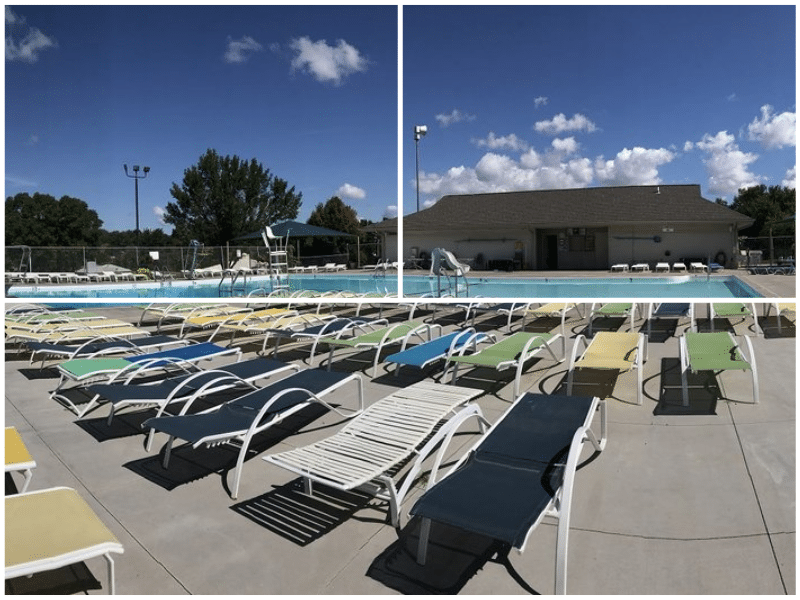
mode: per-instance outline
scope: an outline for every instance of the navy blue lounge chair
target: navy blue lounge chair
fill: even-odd
[[[163,468],[168,468],[172,445],[176,438],[186,441],[194,448],[204,445],[211,446],[238,441],[240,446],[231,493],[232,499],[237,497],[243,464],[252,438],[257,434],[281,422],[287,417],[314,403],[318,403],[341,414],[352,416],[363,411],[363,383],[360,374],[327,371],[319,369],[306,369],[262,388],[251,391],[234,400],[197,414],[187,414],[193,402],[187,401],[183,406],[180,415],[148,419],[142,426],[169,436],[164,455]],[[322,399],[350,382],[356,383],[358,393],[358,407],[355,411],[346,413],[331,406]]]
[[[411,514],[422,518],[417,562],[425,564],[431,520],[443,523],[500,541],[522,551],[528,536],[545,515],[556,516],[558,520],[556,559],[556,593],[566,593],[567,567],[567,547],[571,499],[577,463],[584,443],[588,440],[598,453],[604,449],[606,441],[606,423],[605,402],[597,398],[547,395],[527,393],[521,396],[444,478],[428,489],[411,509]],[[601,407],[601,435],[599,440],[590,428],[597,406]],[[435,482],[436,475],[433,471],[430,482]]]
[[[42,355],[42,368],[48,357],[71,360],[78,358],[91,358],[108,354],[131,352],[136,353],[151,352],[156,349],[163,349],[169,346],[183,346],[189,344],[188,340],[166,335],[157,335],[131,339],[103,336],[90,340],[82,344],[65,344],[28,341],[23,344],[31,351],[30,364],[32,364],[37,355]]]

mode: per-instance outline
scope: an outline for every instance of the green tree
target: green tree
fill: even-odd
[[[351,207],[347,205],[337,196],[333,196],[325,203],[318,204],[308,219],[307,224],[327,228],[340,232],[352,234],[357,236],[360,232],[360,223],[356,211]],[[326,243],[335,247],[338,253],[346,252],[348,244],[354,239],[346,237],[322,237],[317,240],[317,244]]]
[[[22,193],[6,198],[5,217],[6,245],[53,246],[97,246],[101,233],[102,222],[96,211],[90,209],[87,203],[76,198],[63,195],[58,201],[52,195],[37,193],[32,194]]]
[[[194,238],[208,245],[223,245],[239,236],[250,233],[276,221],[295,218],[302,202],[302,193],[295,193],[295,187],[289,187],[286,181],[275,177],[256,160],[244,161],[235,155],[222,157],[210,148],[199,160],[197,165],[185,170],[182,186],[173,183],[170,193],[176,201],[167,204],[164,221],[174,226],[173,236],[184,245]]]
[[[769,235],[769,227],[773,225],[773,235],[785,235],[794,233],[794,222],[785,220],[795,215],[795,188],[759,185],[748,188],[740,189],[729,207],[756,220],[754,224],[741,233],[755,237]]]

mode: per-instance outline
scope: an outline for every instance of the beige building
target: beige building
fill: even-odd
[[[752,224],[753,219],[702,197],[699,185],[653,185],[639,186],[545,190],[445,196],[430,208],[403,217],[402,259],[427,259],[433,247],[445,248],[477,269],[542,270],[607,269],[617,263],[649,263],[653,268],[657,262],[711,261],[732,267],[738,254],[738,231]],[[372,225],[371,229],[384,234],[387,257],[396,260],[398,218]]]

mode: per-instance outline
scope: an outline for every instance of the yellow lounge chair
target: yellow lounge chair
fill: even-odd
[[[582,334],[576,338],[568,369],[567,395],[572,395],[574,370],[578,368],[610,370],[617,370],[621,373],[636,369],[637,373],[637,404],[642,405],[643,370],[642,365],[647,357],[647,341],[643,334],[632,332],[625,333],[617,332],[599,332],[590,341]],[[582,341],[585,349],[579,360],[577,356]]]
[[[30,454],[20,435],[15,427],[5,427],[5,472],[23,472],[24,480],[20,493],[25,493],[32,477],[32,469],[36,467],[36,463]]]

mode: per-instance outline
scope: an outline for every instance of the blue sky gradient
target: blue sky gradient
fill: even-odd
[[[139,184],[140,229],[163,227],[159,213],[172,199],[169,190],[208,148],[248,160],[254,158],[304,195],[299,218],[304,222],[316,205],[337,194],[367,220],[380,220],[386,213],[397,214],[397,7],[143,6],[6,6],[5,119],[5,196],[27,191],[80,198],[98,212],[107,230],[135,228],[134,183],[124,175],[123,164],[150,166],[150,175]]]
[[[796,73],[795,6],[646,6],[404,7],[403,126],[403,213],[416,210],[414,125],[428,125],[428,134],[420,140],[420,203],[423,208],[447,194],[533,189],[652,184],[700,183],[704,198],[732,200],[739,188],[757,184],[795,186]]]

